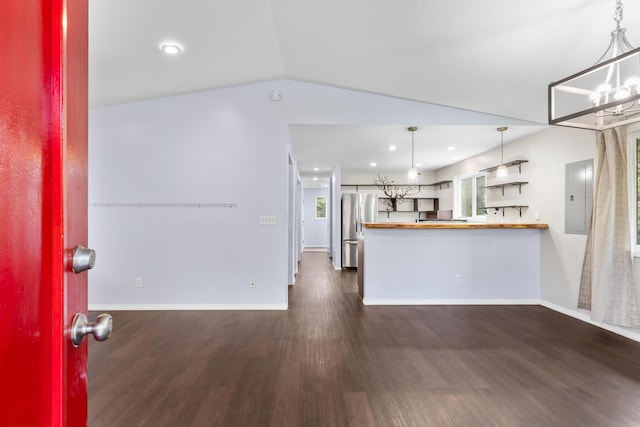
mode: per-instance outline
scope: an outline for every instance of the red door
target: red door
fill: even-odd
[[[75,245],[87,245],[87,0],[1,0],[0,5],[0,39],[2,43],[2,59],[0,66],[0,424],[10,426],[86,426],[87,412],[87,340],[76,349],[68,339],[71,320],[76,312],[87,312],[87,273],[74,274],[70,271],[68,256]]]

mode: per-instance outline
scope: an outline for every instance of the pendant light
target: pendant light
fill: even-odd
[[[509,128],[506,127],[500,127],[496,129],[501,135],[501,144],[500,149],[501,159],[500,164],[496,172],[496,181],[507,181],[508,177],[508,173],[507,168],[504,164],[503,155],[503,142],[504,144],[503,137],[504,132]]]
[[[407,128],[411,133],[412,137],[411,138],[411,167],[409,170],[407,175],[409,184],[414,184],[418,182],[418,172],[414,165],[414,133],[418,127],[412,126]]]

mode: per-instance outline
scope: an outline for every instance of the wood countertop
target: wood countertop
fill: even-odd
[[[540,223],[485,223],[443,222],[400,223],[365,223],[364,228],[397,229],[547,229],[549,228],[548,224]]]

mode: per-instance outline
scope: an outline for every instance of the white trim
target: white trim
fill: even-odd
[[[590,324],[622,336],[632,340],[640,342],[640,329],[634,330],[614,325],[606,324],[592,320],[587,311],[572,310],[547,301],[541,300],[540,303],[542,306]]]
[[[288,310],[287,304],[89,304],[88,309],[92,311],[101,311],[105,310],[120,311],[139,311],[162,310],[182,311],[195,310],[211,311],[224,310],[248,310],[252,311],[257,310]]]
[[[306,246],[303,248],[303,252],[312,252],[329,253],[329,248],[325,246]]]
[[[363,298],[363,305],[448,305],[540,305],[540,300],[536,299],[371,299]]]
[[[239,207],[238,203],[233,202],[219,203],[210,203],[206,202],[200,203],[133,203],[107,202],[99,202],[97,203],[89,203],[88,207],[104,207],[109,208],[113,207],[128,208],[237,208]]]
[[[485,172],[471,172],[462,174],[453,177],[453,218],[462,218],[461,205],[461,182],[466,179],[473,178],[472,185],[472,215],[469,217],[465,217],[469,220],[475,220],[474,223],[480,220],[483,222],[487,220],[487,211],[485,211],[485,215],[477,215],[477,207],[476,203],[477,197],[477,186],[476,179],[479,177],[484,177],[485,182],[485,186],[488,185],[488,174]],[[488,199],[488,192],[485,190],[485,207]]]

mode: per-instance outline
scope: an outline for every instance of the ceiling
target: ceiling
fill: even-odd
[[[411,165],[411,132],[404,126],[361,125],[356,126],[292,125],[290,131],[292,139],[296,141],[295,148],[295,155],[301,170],[301,178],[307,183],[313,182],[315,176],[322,182],[330,176],[331,170],[327,165],[338,164],[345,170],[396,171],[406,171]],[[495,126],[423,126],[414,132],[414,156],[416,167],[421,170],[434,170],[476,155],[500,145],[501,137]],[[515,126],[505,131],[505,140],[514,140],[541,130],[540,126]],[[505,148],[505,160],[511,160],[509,151]],[[396,146],[394,151],[388,150],[391,145]],[[500,162],[497,157],[494,162]]]
[[[593,64],[607,48],[609,34],[614,28],[614,0],[483,0],[321,0],[181,0],[90,0],[90,104],[97,107],[274,79],[292,79],[476,111],[544,124],[547,120],[547,85]],[[389,168],[406,167],[409,134],[404,127],[324,126],[292,126],[292,140],[299,162],[322,163],[330,161],[347,166],[358,160],[347,153],[358,152],[360,161],[371,161],[392,142],[403,148],[389,158]],[[424,126],[415,136],[417,153],[431,169],[454,162],[445,147],[455,145],[460,159],[500,145],[495,128],[469,127],[442,129]],[[625,2],[623,26],[628,27],[628,37],[633,46],[640,46],[640,2]],[[165,57],[157,47],[165,40],[180,41],[185,51],[178,57]],[[511,129],[504,142],[540,129],[526,127]],[[372,149],[362,157],[362,147]]]

